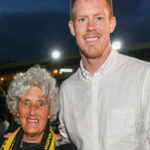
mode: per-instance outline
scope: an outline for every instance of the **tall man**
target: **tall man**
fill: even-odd
[[[63,136],[72,140],[79,150],[150,150],[149,142],[150,140],[150,64],[121,54],[114,50],[111,50],[110,35],[113,32],[116,25],[116,20],[113,15],[112,4],[111,0],[71,0],[71,19],[69,22],[69,27],[72,34],[76,38],[76,42],[80,49],[81,58],[80,67],[75,74],[74,74],[63,83],[61,87],[61,109],[59,117],[60,117],[60,131]]]

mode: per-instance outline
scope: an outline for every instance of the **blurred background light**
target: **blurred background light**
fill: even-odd
[[[69,68],[61,68],[60,71],[63,72],[69,73],[73,72],[73,70]]]
[[[112,49],[114,49],[119,50],[121,47],[121,42],[119,41],[114,41],[112,44]]]
[[[52,52],[52,58],[57,59],[59,59],[61,54],[60,53],[58,50],[56,50]]]

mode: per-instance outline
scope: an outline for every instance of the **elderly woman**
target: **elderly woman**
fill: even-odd
[[[11,134],[8,138],[3,141],[0,147],[0,150],[43,150],[60,150],[58,149],[65,150],[73,150],[75,149],[73,145],[68,143],[66,144],[60,145],[56,147],[55,145],[57,137],[54,133],[52,127],[50,126],[50,122],[54,121],[60,106],[59,101],[58,89],[56,86],[56,82],[54,78],[43,68],[37,66],[30,68],[26,73],[20,73],[16,75],[16,79],[12,81],[8,90],[8,94],[6,100],[9,109],[13,111],[13,113],[15,120],[20,126],[16,131]]]

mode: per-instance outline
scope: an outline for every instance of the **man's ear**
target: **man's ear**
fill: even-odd
[[[70,31],[73,36],[75,36],[74,25],[72,20],[70,20],[68,24],[69,26]]]
[[[113,15],[110,20],[110,32],[111,34],[114,30],[116,26],[116,19]]]

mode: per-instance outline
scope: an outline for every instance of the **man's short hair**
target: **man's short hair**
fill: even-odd
[[[75,2],[78,0],[70,0],[70,17],[72,21],[74,18],[74,8]],[[110,11],[110,17],[114,16],[113,15],[113,7],[112,0],[106,0],[107,5]]]

